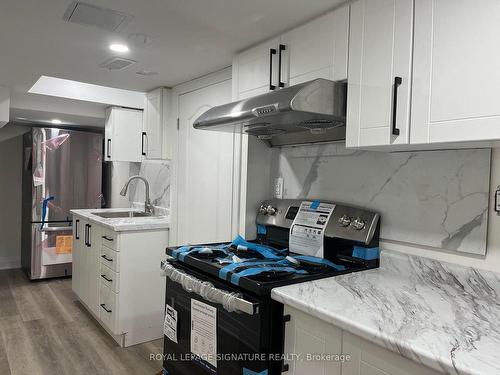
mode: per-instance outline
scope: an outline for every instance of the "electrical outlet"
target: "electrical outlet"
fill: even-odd
[[[274,194],[275,198],[280,199],[284,198],[283,197],[283,178],[281,177],[275,179],[274,190]]]

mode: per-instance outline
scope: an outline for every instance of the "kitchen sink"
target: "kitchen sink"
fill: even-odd
[[[124,211],[120,212],[94,212],[91,214],[104,218],[126,218],[143,217],[147,217],[152,216],[152,214],[141,211]]]

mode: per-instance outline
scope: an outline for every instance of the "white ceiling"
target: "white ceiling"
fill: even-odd
[[[145,91],[161,86],[172,86],[230,65],[234,53],[315,17],[339,5],[345,0],[86,0],[86,2],[134,15],[132,21],[118,34],[91,27],[63,21],[62,17],[71,1],[67,0],[0,0],[0,85],[10,86],[13,92],[13,105],[27,100],[25,92],[41,75],[51,76],[124,89]],[[122,56],[139,62],[121,71],[109,71],[99,67],[101,63],[117,54],[110,51],[107,46],[113,42],[124,42],[130,45],[130,52]],[[144,33],[153,37],[153,43],[137,45],[127,37],[133,33]],[[158,75],[148,77],[140,76],[134,72],[142,70],[158,71]],[[61,102],[60,111],[64,113],[66,103]],[[102,107],[94,106],[95,111],[102,111]]]

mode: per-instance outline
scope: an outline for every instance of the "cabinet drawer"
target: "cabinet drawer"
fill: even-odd
[[[119,292],[119,273],[117,273],[105,265],[106,264],[101,263],[100,268],[100,275],[101,283],[105,284],[108,287],[114,292],[117,293]]]
[[[101,237],[101,244],[116,251],[118,251],[117,240],[117,233],[112,230],[104,228],[102,228]]]
[[[100,307],[99,312],[99,317],[102,322],[114,333],[119,333],[117,328],[117,305],[118,295],[111,290],[103,281],[100,285],[99,296],[99,303]]]
[[[115,272],[119,272],[119,253],[105,246],[101,246],[101,250],[100,255],[101,264],[105,265]]]

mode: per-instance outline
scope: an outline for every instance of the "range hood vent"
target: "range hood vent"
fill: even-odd
[[[264,141],[271,147],[300,144],[337,141],[345,139],[346,99],[347,95],[347,84],[323,79],[318,79],[240,101],[227,104],[209,109],[196,120],[193,125],[197,129],[201,129],[228,132],[238,132],[255,136]]]

